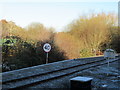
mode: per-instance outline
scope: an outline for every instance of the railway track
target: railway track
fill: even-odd
[[[106,60],[102,57],[94,57],[90,58],[87,58],[75,59],[62,61],[48,64],[42,65],[31,67],[26,68],[2,73],[2,83],[3,83],[2,87],[5,88],[13,89],[14,88],[24,88],[33,86],[39,83],[43,83],[42,82],[51,80],[55,79],[69,75],[85,70],[91,68],[102,65],[107,64],[107,60]],[[110,63],[120,60],[120,59],[119,55],[116,59],[112,59],[110,61],[109,59]]]

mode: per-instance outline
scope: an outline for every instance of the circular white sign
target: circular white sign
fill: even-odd
[[[44,44],[43,48],[45,52],[49,52],[51,49],[51,45],[49,43],[45,43],[47,44]]]

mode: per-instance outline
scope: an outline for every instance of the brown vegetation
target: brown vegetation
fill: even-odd
[[[47,42],[48,42],[52,45],[52,49],[53,49],[51,54],[50,61],[51,62],[67,59],[71,59],[85,57],[93,56],[95,55],[102,54],[102,53],[105,49],[110,48],[114,49],[118,52],[120,52],[120,49],[118,45],[120,44],[120,31],[118,30],[117,23],[117,19],[116,15],[111,13],[108,14],[102,13],[98,14],[93,14],[90,16],[89,17],[85,16],[80,17],[69,24],[66,29],[62,32],[54,33],[55,29],[53,28],[47,28],[42,24],[38,23],[34,23],[30,24],[27,28],[22,28],[14,24],[16,23],[12,22],[9,22],[5,20],[1,20],[0,22],[2,31],[2,38],[5,39],[9,36],[9,39],[14,40],[12,39],[16,39],[17,40],[13,47],[12,46],[8,47],[3,44],[3,56],[4,64],[8,66],[9,66],[8,63],[11,59],[13,65],[13,63],[15,63],[19,62],[19,64],[17,64],[18,68],[22,68],[22,66],[19,65],[22,65],[24,63],[23,67],[35,65],[41,64],[45,63],[45,54],[42,49],[43,44]],[[31,58],[24,62],[25,58],[28,58],[30,57]],[[40,62],[38,61],[41,60]],[[28,64],[26,63],[29,62]]]

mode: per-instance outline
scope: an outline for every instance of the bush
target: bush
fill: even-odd
[[[80,52],[80,57],[89,57],[94,55],[92,54],[94,53],[90,52],[90,50],[86,49],[82,49]]]
[[[52,47],[51,51],[49,53],[49,63],[63,60],[68,59],[63,55],[65,54],[61,51],[59,49],[54,43],[52,40],[46,41],[40,41],[35,44],[36,43],[28,43],[28,42],[23,40],[19,38],[19,41],[17,38],[17,42],[12,46],[4,45],[3,43],[3,68],[2,66],[3,72],[5,71],[9,71],[23,68],[28,67],[34,66],[37,65],[45,64],[46,62],[46,54],[43,49],[43,45],[46,43],[50,43]]]

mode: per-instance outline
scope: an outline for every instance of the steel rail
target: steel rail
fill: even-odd
[[[80,72],[80,71],[88,69],[94,67],[102,65],[107,64],[107,61],[105,59],[101,59],[99,60],[91,61],[84,63],[82,63],[82,64],[69,67],[63,68],[58,70],[54,70],[49,72],[35,75],[27,77],[17,79],[4,82],[3,83],[3,88],[10,88],[8,89],[12,88],[10,89],[15,88],[22,88],[37,85],[35,84],[41,83],[45,81],[53,80],[54,79],[65,76],[76,73],[76,72]],[[111,63],[116,61],[120,59],[118,58],[116,59],[111,59],[110,62]]]

